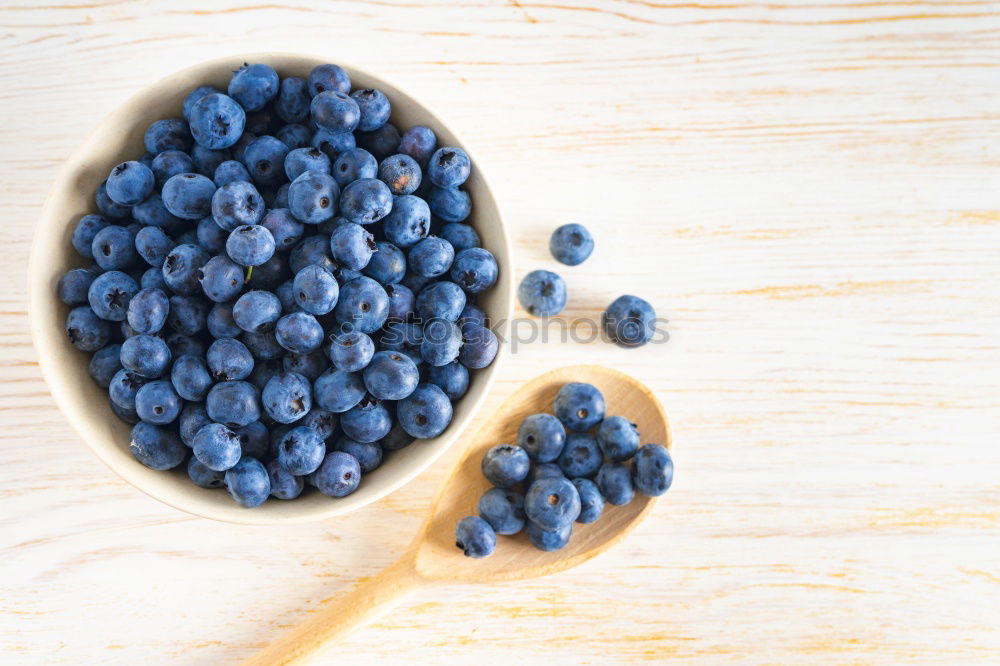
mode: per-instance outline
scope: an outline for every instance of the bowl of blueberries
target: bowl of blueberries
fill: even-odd
[[[173,507],[204,517],[239,523],[270,524],[317,520],[359,509],[409,482],[443,453],[473,417],[497,374],[514,300],[510,242],[490,188],[464,146],[429,110],[394,86],[362,71],[303,56],[261,54],[213,60],[179,72],[145,89],[107,117],[63,167],[38,222],[29,269],[31,327],[40,365],[59,406],[97,456],[130,484]]]

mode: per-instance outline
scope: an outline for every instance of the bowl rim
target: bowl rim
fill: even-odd
[[[512,241],[499,203],[482,168],[466,140],[453,131],[440,117],[405,89],[339,58],[335,61],[354,78],[358,75],[372,86],[386,91],[390,99],[402,97],[406,106],[415,106],[426,124],[451,135],[475,165],[483,202],[495,218],[506,263],[494,288],[501,291],[492,317],[501,342],[494,363],[477,373],[481,383],[476,394],[462,397],[463,416],[451,423],[445,433],[422,444],[435,443],[406,473],[385,484],[364,501],[348,501],[352,495],[323,504],[272,513],[261,507],[246,509],[233,502],[228,509],[166,487],[148,487],[141,478],[149,470],[136,460],[113,454],[114,443],[101,441],[102,437],[92,423],[95,419],[70,398],[80,390],[68,380],[80,379],[72,369],[58,362],[59,354],[68,348],[61,329],[51,327],[53,310],[67,307],[57,300],[50,282],[50,271],[42,266],[44,249],[58,242],[54,240],[75,218],[60,219],[56,217],[57,197],[71,189],[71,178],[85,167],[99,140],[112,131],[112,123],[129,118],[127,111],[181,79],[196,74],[206,78],[222,69],[231,71],[233,63],[258,62],[270,64],[279,70],[289,67],[311,68],[332,60],[308,53],[258,52],[217,57],[178,69],[131,94],[124,102],[103,116],[81,141],[58,170],[37,218],[28,261],[28,318],[32,340],[39,367],[58,408],[90,450],[119,477],[148,496],[185,513],[223,522],[250,525],[285,525],[319,521],[355,511],[380,500],[415,479],[448,451],[475,419],[509,352],[509,330],[515,301]],[[92,199],[80,207],[81,215],[94,208]]]

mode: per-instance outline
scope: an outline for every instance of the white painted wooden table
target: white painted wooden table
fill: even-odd
[[[307,52],[360,65],[416,93],[473,145],[514,229],[519,273],[555,266],[545,247],[551,228],[571,220],[592,228],[599,248],[585,265],[563,271],[572,292],[567,317],[594,316],[616,295],[639,292],[671,320],[671,343],[635,351],[557,341],[519,347],[482,414],[539,370],[576,362],[603,363],[632,373],[655,388],[674,420],[677,468],[676,485],[646,523],[620,547],[576,570],[543,580],[486,589],[457,588],[421,594],[335,647],[326,663],[433,662],[595,663],[680,660],[705,662],[983,662],[1000,660],[1000,440],[1000,298],[1000,7],[994,2],[668,3],[604,0],[575,4],[536,2],[200,2],[81,2],[46,6],[24,0],[0,7],[0,189],[3,205],[0,311],[0,507],[0,652],[3,663],[234,663],[306,616],[313,603],[388,565],[406,544],[453,454],[407,487],[369,509],[333,523],[253,529],[191,518],[145,497],[108,472],[76,437],[48,397],[27,335],[24,274],[34,219],[61,162],[103,115],[145,84],[192,62],[230,53],[264,50]]]

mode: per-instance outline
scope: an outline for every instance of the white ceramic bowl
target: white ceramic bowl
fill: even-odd
[[[56,296],[56,282],[67,269],[88,264],[73,251],[70,240],[76,221],[85,213],[96,212],[94,192],[115,164],[143,154],[143,133],[150,123],[160,118],[180,117],[183,98],[197,85],[210,84],[225,89],[233,71],[245,62],[263,62],[275,67],[281,76],[307,76],[312,68],[329,60],[292,54],[250,54],[214,60],[182,70],[148,87],[104,119],[62,169],[45,204],[36,230],[29,267],[31,330],[40,365],[56,401],[82,438],[100,459],[130,484],[164,503],[193,514],[234,523],[269,524],[314,521],[353,511],[381,498],[405,484],[434,462],[462,433],[494,381],[508,349],[504,343],[491,367],[472,373],[469,391],[455,406],[453,422],[440,437],[419,441],[390,455],[379,469],[365,476],[356,492],[336,500],[313,491],[294,501],[270,500],[252,510],[238,506],[224,489],[207,490],[195,486],[188,478],[183,465],[169,472],[154,471],[140,464],[129,452],[130,426],[117,418],[110,409],[107,392],[94,383],[88,373],[89,354],[78,351],[68,341],[63,330],[68,309]],[[498,283],[479,299],[479,304],[499,327],[496,332],[505,339],[514,299],[511,245],[496,202],[472,153],[473,172],[465,186],[475,203],[470,221],[501,267]],[[426,108],[396,87],[358,69],[341,64],[349,73],[355,88],[377,88],[386,93],[392,104],[392,122],[402,129],[419,123],[436,131],[440,145],[466,146]]]

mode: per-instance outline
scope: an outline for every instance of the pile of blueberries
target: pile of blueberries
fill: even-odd
[[[554,414],[541,413],[528,416],[519,426],[518,445],[504,444],[491,448],[482,459],[482,474],[495,486],[484,493],[478,503],[478,516],[463,517],[456,529],[456,546],[471,558],[491,555],[496,545],[496,535],[514,535],[524,530],[530,542],[540,550],[549,551],[561,549],[570,541],[573,522],[594,523],[602,514],[606,503],[621,506],[633,501],[635,490],[652,497],[664,494],[673,482],[673,463],[668,451],[663,445],[651,443],[640,446],[640,435],[635,424],[620,416],[605,417],[606,408],[603,395],[594,385],[583,383],[568,383],[561,388],[554,402]]]
[[[270,66],[255,63],[236,70],[225,92],[206,85],[193,90],[183,102],[183,118],[156,120],[143,135],[147,154],[115,166],[95,194],[99,214],[85,215],[74,228],[72,245],[92,266],[70,270],[58,281],[58,297],[70,307],[65,329],[74,347],[93,354],[89,374],[110,393],[111,407],[120,418],[132,424],[131,452],[145,466],[164,471],[185,463],[192,482],[204,488],[226,487],[240,506],[257,507],[270,496],[288,500],[300,496],[307,482],[329,497],[342,497],[356,490],[363,475],[379,466],[385,453],[440,434],[452,420],[452,403],[467,391],[470,371],[491,365],[499,345],[475,299],[497,281],[498,263],[467,223],[473,203],[462,187],[472,171],[469,157],[458,147],[439,147],[433,130],[415,125],[402,134],[390,123],[391,101],[378,89],[352,89],[348,72],[335,65],[318,65],[306,78],[282,77]]]
[[[620,346],[628,348],[642,346],[651,339],[655,331],[656,313],[648,301],[633,295],[622,295],[612,302],[602,314],[602,326],[608,339]],[[567,300],[567,290],[565,282],[559,274],[545,270],[534,270],[526,275],[519,285],[518,296],[522,306],[532,315],[546,317],[559,315],[565,307]],[[550,237],[550,251],[553,257],[565,265],[574,266],[581,264],[592,254],[595,245],[592,235],[583,225],[572,223],[558,227]]]

